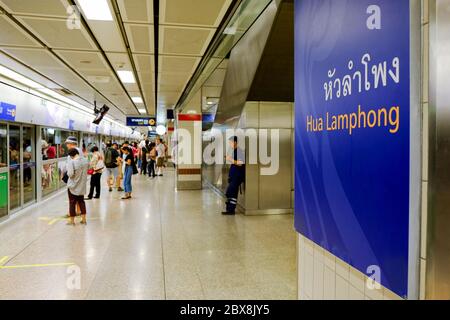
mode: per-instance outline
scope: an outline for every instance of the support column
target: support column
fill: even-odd
[[[177,113],[176,126],[175,132],[177,144],[176,154],[177,162],[177,170],[176,178],[178,190],[202,190],[202,119],[201,96],[200,91],[191,99],[190,103],[180,112]]]

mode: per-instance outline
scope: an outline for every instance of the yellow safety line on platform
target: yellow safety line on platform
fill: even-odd
[[[36,264],[26,265],[8,266],[0,266],[0,269],[19,269],[30,268],[49,267],[68,266],[75,265],[75,263],[56,263],[52,264]]]
[[[48,223],[48,225],[52,225],[56,223],[57,222],[65,220],[64,218],[56,218],[52,220]]]
[[[7,256],[5,256],[1,258],[0,261],[0,266],[1,266],[5,263],[6,263],[9,257]]]

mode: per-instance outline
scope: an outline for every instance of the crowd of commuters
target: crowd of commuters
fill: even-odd
[[[100,149],[96,145],[81,149],[77,137],[69,136],[65,142],[68,152],[68,157],[62,173],[62,180],[67,184],[69,203],[68,225],[75,225],[75,216],[81,216],[81,224],[87,225],[86,214],[87,216],[85,200],[99,199],[101,195],[101,188],[102,174],[106,172],[108,190],[112,193],[115,187],[118,192],[124,192],[123,200],[132,199],[133,186],[132,184],[133,176],[138,174],[147,175],[151,178],[162,177],[168,159],[167,146],[159,137],[153,143],[149,139],[139,142],[126,142],[121,145],[111,142],[107,143]],[[53,154],[52,147],[43,141],[42,147],[47,159],[51,159]],[[90,190],[86,198],[88,176],[90,176]]]

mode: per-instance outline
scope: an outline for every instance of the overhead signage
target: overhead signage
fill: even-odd
[[[129,116],[131,117],[127,117],[127,126],[132,127],[144,127],[155,126],[156,124],[156,119],[151,117],[137,117]]]
[[[344,1],[326,0],[295,0],[295,55],[296,125],[295,224],[297,231],[368,276],[379,275],[376,279],[385,287],[402,296],[406,296],[408,289],[408,263],[410,160],[410,11],[409,0],[348,0]]]
[[[9,104],[2,102],[0,102],[0,120],[13,121],[15,121],[16,117],[16,114],[17,110],[15,105]]]

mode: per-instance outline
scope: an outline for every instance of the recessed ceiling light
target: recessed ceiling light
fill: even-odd
[[[134,103],[141,104],[143,103],[143,99],[140,97],[132,97],[132,100]]]
[[[119,70],[117,72],[122,82],[126,84],[129,83],[136,83],[136,81],[133,72],[124,70]]]
[[[88,20],[105,21],[113,21],[113,19],[110,8],[108,4],[107,0],[77,0],[84,14]]]
[[[144,109],[138,109],[138,110],[141,114],[145,114],[148,112]]]

